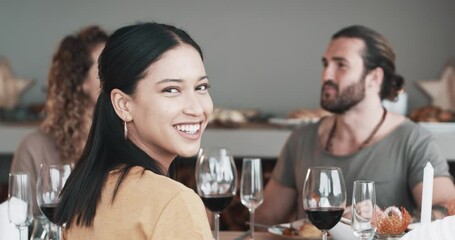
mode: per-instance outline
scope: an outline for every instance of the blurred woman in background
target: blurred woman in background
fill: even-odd
[[[35,190],[36,182],[41,164],[74,164],[80,157],[86,141],[91,124],[92,114],[100,89],[100,83],[98,75],[97,61],[108,37],[107,33],[98,26],[88,26],[76,33],[65,37],[61,42],[53,57],[49,74],[47,86],[47,98],[44,108],[45,118],[38,129],[25,137],[21,142],[15,152],[11,166],[11,172],[29,172],[34,199],[36,195]],[[33,203],[34,215],[41,215],[35,200]]]

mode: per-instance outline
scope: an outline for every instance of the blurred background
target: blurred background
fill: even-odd
[[[32,1],[22,0],[0,0],[0,58],[9,62],[9,69],[14,80],[23,79],[33,81],[22,85],[22,90],[13,93],[6,91],[0,80],[0,201],[6,199],[7,177],[14,150],[23,136],[35,129],[40,118],[40,106],[45,102],[47,76],[52,57],[62,37],[75,32],[84,26],[96,24],[111,32],[122,26],[145,21],[155,21],[175,25],[188,31],[201,46],[205,57],[206,70],[210,79],[212,100],[218,109],[235,109],[243,111],[214,111],[221,121],[226,120],[230,129],[209,129],[204,136],[202,146],[214,144],[231,148],[235,154],[238,171],[242,157],[248,156],[263,157],[264,161],[264,181],[268,180],[278,154],[291,129],[274,129],[269,126],[257,131],[244,130],[230,131],[245,122],[243,118],[261,112],[262,116],[284,118],[299,109],[317,110],[305,115],[311,122],[315,114],[316,119],[324,114],[318,112],[322,69],[321,58],[333,33],[344,27],[355,24],[364,25],[376,30],[388,38],[396,53],[397,72],[405,78],[404,114],[409,115],[419,109],[428,110],[432,113],[419,111],[424,118],[416,117],[417,121],[454,121],[453,109],[442,114],[426,107],[433,104],[433,99],[417,85],[421,80],[440,81],[449,61],[455,61],[455,0],[386,0],[376,1],[354,0],[200,0],[85,0],[69,1],[47,0]],[[432,130],[448,159],[452,173],[455,177],[455,151],[453,145],[455,134],[455,124],[449,124]],[[222,215],[222,229],[246,229],[247,209],[241,205],[237,195],[235,202]],[[194,159],[177,159],[176,164],[180,170],[177,179],[194,188]],[[3,108],[1,102],[17,96],[17,101],[12,109]],[[292,127],[303,122],[285,121],[283,125]],[[250,128],[261,128],[264,126],[246,126]],[[450,81],[455,84],[455,76]],[[9,120],[7,125],[2,120]]]
[[[110,31],[140,21],[155,21],[177,25],[188,31],[202,47],[205,57],[206,69],[212,85],[211,93],[215,106],[224,108],[245,109],[254,109],[277,116],[285,116],[293,110],[300,108],[319,108],[321,57],[333,33],[347,25],[360,24],[373,28],[387,37],[396,51],[398,72],[405,77],[408,96],[408,111],[430,104],[430,98],[417,86],[416,81],[439,79],[446,63],[455,57],[455,31],[453,27],[455,20],[455,1],[451,0],[384,0],[380,1],[346,0],[341,1],[325,0],[234,0],[227,1],[215,0],[132,0],[128,1],[110,0],[94,0],[62,1],[44,0],[36,1],[18,0],[12,1],[0,0],[0,55],[9,59],[14,76],[26,79],[34,79],[35,83],[23,93],[18,106],[25,107],[44,102],[46,79],[52,55],[62,37],[90,24],[97,24]]]

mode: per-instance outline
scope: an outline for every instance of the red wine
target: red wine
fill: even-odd
[[[315,225],[318,229],[323,230],[327,230],[333,228],[340,220],[344,211],[344,209],[343,208],[339,208],[333,207],[335,208],[313,208],[307,209],[305,210],[309,219],[313,225]]]
[[[42,212],[51,222],[55,223],[54,220],[54,215],[57,205],[58,204],[44,204],[40,206],[40,208]]]
[[[206,207],[213,212],[220,212],[226,208],[231,202],[234,197],[235,196],[231,194],[228,194],[224,195],[219,195],[209,196],[211,195],[203,196],[201,197]]]

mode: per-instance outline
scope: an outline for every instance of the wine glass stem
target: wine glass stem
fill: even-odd
[[[19,239],[22,240],[27,240],[28,236],[28,228],[26,227],[20,226],[22,227],[18,227],[19,233]]]
[[[62,240],[62,229],[60,225],[55,224],[51,222],[49,222],[49,226],[48,239],[51,240]]]
[[[54,237],[52,233],[52,225],[53,223],[49,221],[48,228],[48,235],[47,233],[48,238],[46,239],[50,240],[53,240]]]
[[[254,240],[254,208],[250,208],[252,209],[249,209],[250,215],[250,232],[251,240]]]
[[[58,240],[62,240],[63,239],[62,236],[62,227],[59,225],[57,225],[57,236]]]
[[[322,230],[322,240],[327,240],[327,237],[328,233],[327,235],[327,230]]]
[[[216,212],[215,214],[214,212],[215,226],[215,240],[219,240],[219,222],[220,214]]]

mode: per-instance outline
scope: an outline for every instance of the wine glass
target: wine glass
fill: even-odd
[[[9,176],[8,199],[8,216],[9,220],[19,231],[19,236],[20,240],[26,240],[28,237],[28,227],[31,223],[33,219],[32,206],[31,202],[32,198],[31,186],[29,176],[27,173],[10,173]]]
[[[375,186],[374,181],[360,180],[354,182],[353,189],[352,208],[351,223],[351,227],[355,236],[362,240],[372,239],[370,238],[374,235],[376,228],[376,205]]]
[[[214,229],[215,233],[215,239],[219,240],[219,220],[220,212],[228,206],[234,197],[237,189],[236,183],[237,179],[237,174],[233,158],[229,151],[225,148],[209,148],[199,151],[195,173],[197,187],[197,191],[202,200],[207,208],[214,213],[215,225]]]
[[[50,221],[48,235],[50,239],[61,239],[61,227],[55,223],[54,216],[55,211],[60,198],[60,193],[63,188],[65,183],[71,172],[71,165],[67,164],[59,165],[55,165],[41,164],[36,187],[37,201],[39,207],[41,211],[47,218]],[[52,237],[53,233],[52,229],[56,229],[57,236],[53,236]]]
[[[308,217],[312,224],[322,231],[322,239],[327,240],[327,231],[336,225],[340,220],[346,206],[346,193],[343,175],[341,169],[334,167],[312,167],[308,169],[305,180],[303,190],[303,203],[304,209]]]
[[[261,159],[257,158],[244,158],[242,165],[241,188],[240,192],[241,200],[242,204],[248,208],[250,213],[250,229],[251,239],[254,239],[254,212],[256,208],[262,204],[263,200],[263,179],[262,174]]]

